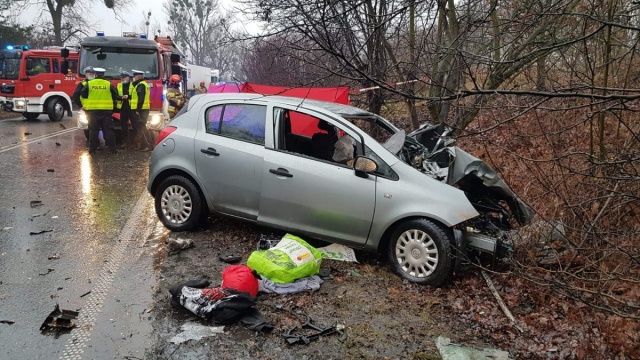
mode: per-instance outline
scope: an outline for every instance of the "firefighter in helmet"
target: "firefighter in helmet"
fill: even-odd
[[[169,106],[168,111],[171,119],[182,109],[186,102],[184,95],[180,90],[180,86],[182,79],[180,75],[175,74],[170,77],[169,82],[169,88],[166,95]]]
[[[205,81],[201,81],[198,88],[197,89],[200,94],[202,94],[207,93],[208,89],[205,86]]]

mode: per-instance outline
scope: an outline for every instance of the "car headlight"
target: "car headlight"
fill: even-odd
[[[149,125],[154,128],[157,128],[162,122],[162,116],[159,114],[155,114],[151,116],[149,120]]]
[[[82,127],[84,127],[88,126],[88,120],[87,116],[85,112],[80,112],[78,115],[78,125]]]
[[[25,101],[23,100],[18,100],[15,102],[16,108],[23,108],[25,105]]]

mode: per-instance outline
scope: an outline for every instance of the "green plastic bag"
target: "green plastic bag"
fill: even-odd
[[[277,245],[267,250],[258,250],[253,252],[247,260],[247,266],[256,271],[261,275],[276,283],[291,283],[297,279],[314,275],[318,273],[320,268],[323,254],[299,237],[290,234],[286,234]]]

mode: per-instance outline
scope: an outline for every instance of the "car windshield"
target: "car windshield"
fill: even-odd
[[[0,79],[18,79],[20,67],[20,63],[21,59],[12,59],[0,58]]]
[[[123,71],[130,72],[133,70],[145,71],[144,75],[145,79],[159,79],[159,71],[157,50],[151,49],[122,48],[110,47],[83,47],[81,51],[81,61],[79,69],[80,75],[84,76],[84,69],[88,66],[102,68],[106,69],[105,78],[110,79],[120,79],[120,75]]]

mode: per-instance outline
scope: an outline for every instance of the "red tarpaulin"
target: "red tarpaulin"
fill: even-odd
[[[208,93],[225,93],[234,92],[253,93],[269,95],[277,95],[313,99],[334,102],[344,104],[349,104],[349,88],[345,86],[341,87],[311,88],[294,88],[271,86],[252,83],[227,83],[220,85],[209,85]]]
[[[268,95],[278,95],[319,100],[344,104],[349,105],[349,88],[345,86],[343,87],[319,88],[292,88],[272,86],[250,83],[227,83],[220,85],[215,85],[211,84],[208,89],[208,93],[254,93]],[[291,120],[291,133],[311,137],[314,133],[326,131],[318,129],[318,119],[314,117],[293,111],[289,111],[289,115]]]

